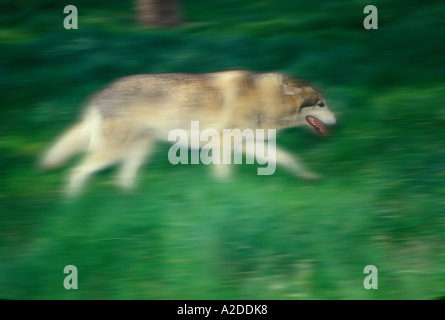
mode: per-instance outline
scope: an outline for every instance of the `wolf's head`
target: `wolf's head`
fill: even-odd
[[[332,125],[336,123],[335,115],[329,109],[326,102],[321,93],[305,82],[284,75],[282,84],[282,88],[284,95],[285,106],[288,116],[286,120],[295,125],[305,125],[309,127],[319,134],[324,135],[327,133],[326,125]]]

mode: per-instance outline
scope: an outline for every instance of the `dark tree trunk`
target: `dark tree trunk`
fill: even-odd
[[[179,0],[136,0],[137,19],[140,24],[144,26],[151,26],[170,27],[180,25],[182,22],[182,16],[179,5]]]

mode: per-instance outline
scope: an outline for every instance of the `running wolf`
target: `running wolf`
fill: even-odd
[[[120,161],[121,167],[117,176],[117,183],[126,189],[132,187],[138,170],[153,149],[156,140],[166,141],[170,130],[181,128],[189,131],[191,121],[199,121],[200,129],[212,128],[222,132],[223,129],[274,129],[278,130],[303,125],[322,135],[327,133],[326,125],[335,124],[336,118],[329,109],[321,93],[305,82],[279,72],[258,73],[237,70],[200,74],[183,74],[177,73],[132,75],[119,79],[104,89],[92,95],[80,120],[64,133],[46,153],[41,160],[41,167],[48,169],[57,167],[70,157],[79,152],[87,152],[86,157],[72,172],[68,185],[68,192],[76,193],[92,174]],[[319,176],[309,170],[292,154],[280,148],[276,148],[274,160],[297,176],[306,179],[315,179]],[[214,165],[217,176],[225,176],[229,173],[227,166]]]

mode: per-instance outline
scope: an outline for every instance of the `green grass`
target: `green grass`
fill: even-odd
[[[317,6],[291,1],[183,1],[187,24],[173,30],[141,29],[133,23],[131,3],[109,5],[102,1],[76,1],[79,11],[79,30],[63,30],[63,7],[44,0],[15,3],[0,19],[0,84],[2,88],[0,155],[1,172],[0,199],[0,298],[23,299],[434,299],[445,295],[444,207],[445,203],[445,110],[444,24],[439,13],[445,6],[433,1],[416,4],[399,1],[374,1],[379,10],[379,30],[366,31],[362,26],[364,1],[320,1]],[[326,177],[316,184],[295,179],[279,167],[273,176],[256,176],[256,166],[240,165],[230,181],[215,181],[208,166],[196,165],[171,167],[167,159],[168,145],[160,145],[156,154],[140,173],[137,190],[126,194],[113,185],[114,167],[94,176],[78,199],[66,200],[60,192],[70,169],[78,159],[55,171],[41,172],[35,167],[40,155],[54,137],[77,118],[88,95],[118,77],[135,73],[180,72],[204,72],[239,68],[260,71],[283,70],[314,83],[324,91],[331,109],[338,114],[339,123],[328,138],[322,139],[300,128],[284,131],[277,143],[299,155],[312,169]],[[79,269],[79,290],[63,289],[63,267],[73,264]],[[363,289],[364,267],[371,264],[379,269],[379,290]]]

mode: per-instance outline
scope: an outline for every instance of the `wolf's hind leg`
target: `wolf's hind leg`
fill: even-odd
[[[219,163],[214,164],[212,165],[212,169],[213,177],[218,179],[222,179],[222,180],[231,178],[232,173],[232,166],[231,162],[233,149],[231,148],[224,148],[224,140],[222,136],[219,142],[219,144],[214,146],[215,150],[217,147],[219,150]],[[224,160],[228,161],[229,160],[231,161],[228,163],[224,163]]]
[[[109,166],[115,163],[120,159],[122,152],[119,148],[115,149],[108,149],[94,150],[89,153],[79,166],[73,169],[73,171],[70,177],[67,192],[69,195],[73,195],[77,194],[86,181],[92,174]]]
[[[90,140],[89,150],[85,158],[73,171],[70,177],[67,193],[71,195],[76,194],[81,188],[89,177],[96,172],[112,165],[121,160],[124,154],[124,151],[131,137],[132,132],[129,128],[129,125],[120,119],[100,119],[93,127],[93,133]]]
[[[146,158],[151,152],[153,147],[154,139],[149,136],[141,136],[129,145],[125,152],[122,165],[117,177],[118,183],[122,188],[129,189],[134,186],[134,181],[138,170],[143,163]]]

